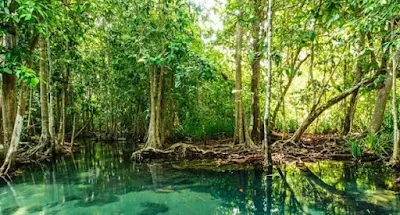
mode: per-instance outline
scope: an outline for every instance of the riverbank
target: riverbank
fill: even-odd
[[[226,164],[255,164],[264,165],[264,151],[262,145],[255,148],[251,148],[241,145],[234,145],[231,139],[220,140],[208,141],[207,143],[201,142],[181,142],[173,144],[163,149],[158,149],[150,148],[138,150],[132,154],[132,160],[139,162],[148,162],[160,160],[160,159],[173,161],[186,160],[206,160],[218,166]],[[342,139],[338,137],[330,135],[305,135],[299,143],[287,142],[283,140],[275,142],[272,146],[272,158],[274,165],[293,163],[314,162],[324,160],[349,161],[367,161],[384,162],[386,158],[376,156],[367,150],[360,159],[355,159],[351,152],[350,146]]]

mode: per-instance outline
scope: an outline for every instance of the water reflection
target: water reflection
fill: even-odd
[[[6,178],[0,181],[0,214],[82,214],[277,214],[399,214],[399,196],[393,183],[395,176],[391,169],[374,165],[330,162],[323,162],[308,164],[299,168],[291,165],[281,166],[268,173],[257,167],[246,169],[234,167],[228,169],[208,170],[204,168],[199,169],[196,165],[183,169],[184,164],[133,164],[128,160],[134,145],[125,143],[103,144],[91,142],[80,148],[81,153],[73,157],[63,158],[51,164],[27,168],[23,174],[12,181]],[[125,150],[129,146],[130,150]]]

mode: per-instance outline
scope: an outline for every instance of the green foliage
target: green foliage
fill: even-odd
[[[192,121],[183,123],[183,125],[178,127],[174,129],[173,137],[179,139],[184,139],[188,138],[199,141],[199,140],[210,139],[226,137],[228,138],[232,136],[234,129],[234,125],[233,120],[209,118],[199,119],[199,121]]]
[[[36,87],[39,82],[39,77],[38,79],[37,75],[32,69],[25,66],[21,66],[21,67],[15,70],[17,78],[20,80],[24,81],[27,84],[32,88]]]
[[[285,127],[283,121],[284,120],[278,119],[277,123],[276,123],[275,127],[278,131],[291,133],[295,132],[299,125],[297,120],[293,119],[289,119],[286,123]]]
[[[383,155],[388,156],[391,151],[392,147],[392,134],[384,133],[377,135],[369,133],[366,137],[362,138],[354,138],[346,140],[346,142],[349,146],[352,154],[355,159],[361,159],[364,154],[364,153],[369,152],[367,153],[372,153],[373,155],[378,157]]]
[[[388,155],[387,151],[391,151],[392,145],[392,135],[384,133],[378,136],[378,135],[373,134],[369,133],[367,137],[366,137],[364,141],[366,148],[370,150],[373,154],[377,156],[384,155]]]
[[[358,160],[361,159],[365,152],[365,146],[362,141],[360,141],[356,139],[351,139],[346,141],[347,143],[350,147],[350,151],[353,157]]]
[[[248,121],[251,101],[250,85],[252,81],[251,62],[259,56],[261,61],[261,80],[265,77],[265,35],[266,1],[260,1],[211,1],[215,7],[204,9],[199,1],[173,0],[160,1],[148,0],[116,1],[112,0],[86,1],[69,1],[17,0],[0,2],[1,23],[0,37],[16,32],[18,39],[14,47],[10,48],[2,45],[0,53],[1,57],[0,73],[13,74],[33,88],[40,82],[35,72],[40,61],[38,50],[29,50],[34,38],[48,38],[51,67],[50,87],[55,98],[61,98],[62,92],[67,92],[67,120],[70,125],[74,113],[80,124],[93,116],[93,126],[101,130],[140,130],[143,137],[149,123],[150,103],[150,71],[162,73],[164,79],[157,84],[162,85],[162,109],[167,110],[161,118],[171,120],[166,127],[179,136],[200,139],[205,137],[210,138],[223,134],[229,136],[233,133],[234,105],[232,91],[234,84],[234,52],[236,41],[235,28],[238,22],[243,28],[242,72],[244,112]],[[294,133],[301,121],[313,110],[324,105],[330,99],[352,86],[358,80],[353,71],[361,61],[363,71],[361,79],[373,76],[378,70],[386,50],[396,45],[398,38],[389,39],[388,24],[400,11],[400,4],[394,0],[376,1],[303,1],[290,0],[274,2],[272,50],[273,67],[272,94],[273,109],[290,79],[292,84],[288,89],[276,120],[276,130]],[[374,82],[375,86],[359,92],[353,130],[366,130],[376,87],[381,86],[387,75],[382,73]],[[348,106],[348,99],[321,115],[307,132],[322,133],[335,133],[341,129],[344,112]],[[378,153],[385,153],[392,128],[391,118],[387,114],[382,137],[368,137],[363,142],[349,143],[356,158],[366,149]],[[264,82],[260,81],[260,107],[264,102]],[[365,47],[359,48],[360,35],[364,35]],[[32,62],[32,68],[25,67],[27,61]],[[256,35],[260,44],[252,44]],[[262,31],[255,35],[257,24]],[[38,111],[33,111],[34,118],[39,115]]]

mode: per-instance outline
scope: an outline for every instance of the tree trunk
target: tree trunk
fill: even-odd
[[[234,91],[235,99],[235,125],[234,142],[240,144],[245,144],[250,147],[255,147],[255,145],[251,139],[250,135],[246,126],[245,119],[245,115],[243,106],[242,101],[242,70],[241,66],[242,60],[242,54],[243,32],[241,22],[241,13],[238,18],[237,28],[236,49],[236,60],[235,83],[235,87]],[[238,2],[241,4],[241,1]]]
[[[396,99],[396,94],[397,96],[396,89],[396,78],[392,78],[392,89],[393,93],[392,98],[392,103],[393,125],[394,133],[393,150],[393,154],[391,160],[392,163],[398,163],[399,161],[399,151],[400,137],[400,133],[398,121],[398,109]],[[391,50],[392,58],[392,77],[397,77],[397,70],[399,61],[400,53],[400,49],[398,45],[396,45],[395,50]],[[395,21],[392,21],[392,40],[394,40]]]
[[[305,131],[306,131],[310,124],[316,119],[326,110],[337,103],[344,99],[355,91],[362,87],[366,86],[372,83],[377,77],[378,76],[375,76],[371,78],[363,81],[346,90],[340,94],[332,98],[324,104],[318,107],[313,108],[306,118],[302,123],[300,127],[299,127],[291,138],[290,141],[297,142]]]
[[[160,111],[158,105],[158,98],[157,76],[158,76],[157,72],[157,68],[154,67],[150,69],[150,119],[148,133],[146,144],[145,148],[161,148],[161,143],[159,135],[159,132],[157,124],[158,124],[157,116],[159,116],[158,111]]]
[[[269,125],[270,127],[270,119],[271,87],[272,65],[272,58],[271,60],[272,55],[271,50],[272,44],[272,6],[273,2],[272,0],[268,0],[268,5],[267,28],[267,69],[266,94],[265,110],[264,117],[264,140],[265,158],[265,162],[267,167],[271,167],[272,165],[272,157],[271,153],[272,151],[271,147],[271,143],[268,138],[268,134],[270,133]]]
[[[162,126],[163,120],[161,119],[163,110],[160,108],[162,108],[163,98],[162,100],[163,93],[162,93],[164,86],[164,68],[162,65],[159,73],[159,77],[157,90],[156,111],[156,129],[157,140],[158,140],[160,145],[162,146],[163,142],[163,135],[164,137]]]
[[[392,87],[393,78],[389,73],[387,70],[388,54],[389,53],[385,52],[382,57],[380,69],[380,74],[384,75],[384,74],[388,75],[385,79],[383,83],[383,86],[379,84],[376,94],[376,99],[374,109],[372,116],[370,127],[370,132],[374,134],[378,133],[381,128],[388,98]]]
[[[241,99],[242,94],[241,90],[242,86],[241,75],[241,58],[242,35],[242,28],[240,22],[240,15],[239,18],[237,25],[236,40],[236,61],[235,82],[235,87],[234,91],[235,99],[235,125],[234,142],[239,144],[243,144],[246,142],[245,141],[242,116],[241,105],[242,97]]]
[[[349,104],[346,114],[344,122],[343,133],[343,135],[347,135],[350,131],[352,126],[353,120],[355,113],[357,104],[358,96],[358,89],[352,93]],[[363,75],[362,64],[362,56],[358,56],[356,65],[355,74],[354,84],[355,84],[359,83],[362,79]],[[359,54],[363,51],[365,42],[365,36],[360,33],[360,35],[358,45],[358,54]]]
[[[0,175],[2,175],[6,174],[13,165],[15,157],[19,144],[23,126],[23,116],[25,111],[26,95],[27,87],[23,82],[22,85],[18,105],[18,109],[16,117],[13,131],[9,148],[4,162],[1,168],[0,169]]]
[[[23,118],[25,110],[26,96],[27,87],[25,83],[22,82],[21,87],[20,93],[19,97],[18,108],[14,125],[13,132],[11,136],[10,146],[9,146],[6,158],[1,168],[0,169],[0,175],[5,174],[7,174],[8,170],[13,166],[14,159],[18,148],[23,126]],[[35,48],[38,41],[38,37],[34,36],[30,42],[29,46],[29,50],[28,54],[31,55],[33,52]],[[26,62],[27,67],[30,68],[32,67],[32,62],[29,58]]]
[[[49,128],[50,138],[52,143],[55,142],[56,138],[55,135],[54,108],[55,104],[54,103],[54,93],[52,87],[52,68],[51,53],[50,40],[48,36],[46,39],[47,54],[48,72],[48,88],[47,88],[49,95]]]
[[[61,94],[61,103],[59,111],[59,118],[60,116],[59,122],[58,141],[56,141],[57,144],[53,146],[52,147],[52,148],[56,148],[60,146],[64,145],[65,140],[66,126],[66,91],[68,86],[68,82],[67,78],[69,76],[69,69],[67,69],[67,73],[63,75],[68,76],[66,77],[63,77],[63,80],[67,80],[66,83],[64,82],[62,87]],[[84,128],[87,126],[83,127]]]
[[[73,147],[75,139],[76,122],[76,115],[77,114],[73,113],[73,121],[72,126],[71,141],[70,139],[71,144],[71,148]]]
[[[254,0],[255,11],[256,20],[253,26],[253,49],[254,55],[251,64],[252,75],[251,82],[251,111],[250,126],[249,130],[251,134],[251,138],[256,142],[259,142],[261,137],[261,122],[260,118],[259,95],[259,87],[260,69],[260,65],[262,54],[261,46],[262,41],[261,34],[261,25],[263,17],[263,10],[261,9],[262,5],[260,0]]]
[[[2,86],[0,94],[0,97],[2,105],[3,126],[4,142],[4,147],[6,151],[10,144],[12,134],[16,115],[16,84],[16,77],[14,74],[10,74],[4,73],[2,76]],[[17,42],[16,30],[15,26],[11,25],[8,29],[8,34],[4,38],[4,43],[3,41],[4,47],[6,52],[11,52]],[[15,7],[15,2],[11,2],[11,10],[10,12],[14,11]]]
[[[46,49],[46,43],[45,38],[41,38],[40,41],[40,49],[41,47],[40,54],[41,57],[40,62],[40,97],[41,119],[41,133],[40,142],[42,146],[47,147],[50,142],[49,137],[50,136],[49,129],[49,117],[48,102],[47,85],[48,83],[46,67],[46,59],[47,61],[46,54],[47,50]]]
[[[3,124],[4,142],[4,146],[7,151],[11,141],[11,136],[13,132],[14,123],[15,117],[15,103],[16,83],[16,79],[15,75],[7,74],[3,74],[2,83],[2,91],[1,95],[2,99],[2,107]]]
[[[2,105],[0,101],[0,147],[1,145],[4,151],[4,137],[3,128],[2,109]],[[0,87],[1,85],[1,81],[2,77],[0,74]],[[2,155],[0,155],[0,158],[2,158]]]
[[[31,127],[33,126],[33,122],[31,125],[32,117],[32,110],[31,112],[32,106],[32,100],[33,90],[31,89],[29,89],[29,93],[28,108],[28,112],[27,127],[27,131],[29,136],[33,136],[33,133]]]

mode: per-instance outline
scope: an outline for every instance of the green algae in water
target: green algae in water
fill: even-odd
[[[154,214],[167,215],[172,214],[301,214],[400,214],[398,203],[400,201],[398,189],[394,183],[395,173],[390,168],[369,164],[359,164],[336,162],[307,163],[308,173],[294,166],[288,165],[275,168],[273,174],[268,177],[262,170],[253,167],[247,168],[230,168],[215,169],[209,165],[193,167],[196,163],[185,168],[180,165],[142,164],[134,164],[129,161],[130,151],[120,154],[113,151],[130,147],[114,144],[91,143],[81,149],[82,153],[70,158],[65,158],[65,162],[59,161],[40,168],[34,166],[25,169],[24,173],[13,180],[10,184],[0,181],[0,206],[1,214],[83,214]]]

